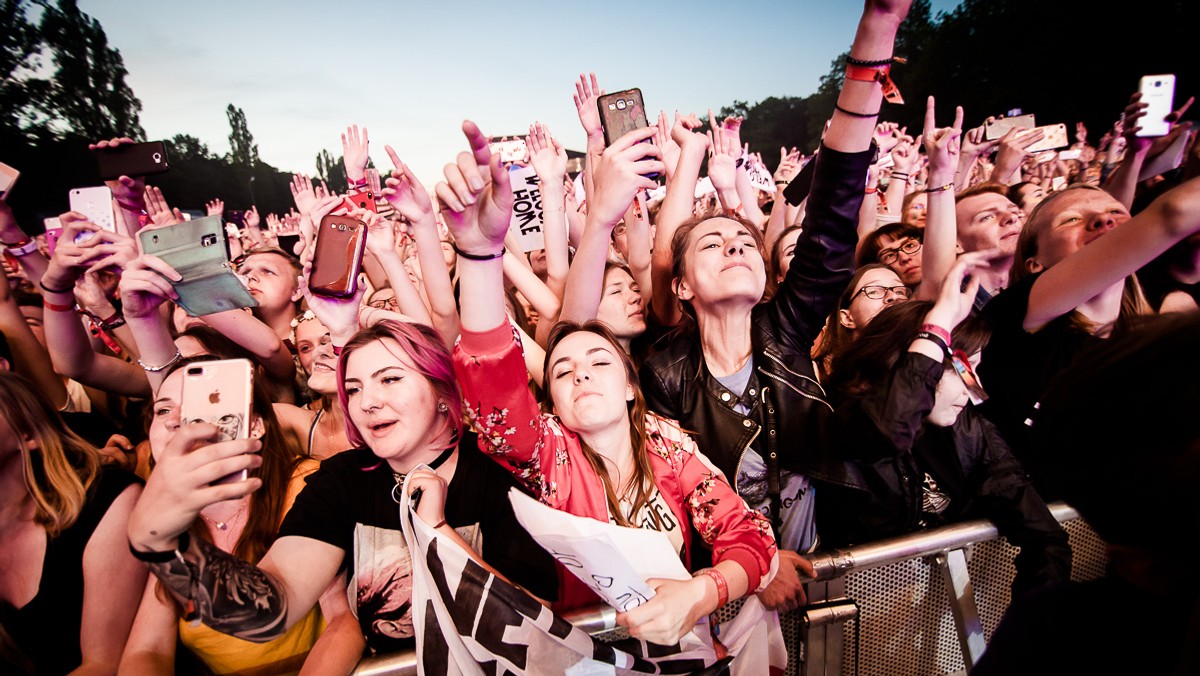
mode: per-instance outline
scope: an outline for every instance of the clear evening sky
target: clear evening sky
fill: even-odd
[[[391,144],[423,181],[434,181],[465,143],[459,129],[462,119],[473,119],[488,135],[523,134],[534,119],[544,122],[570,148],[582,150],[585,144],[571,97],[579,73],[594,70],[606,91],[640,86],[651,116],[658,110],[702,113],[737,100],[755,102],[770,96],[805,96],[814,92],[832,59],[850,46],[863,3],[853,0],[794,0],[790,2],[630,2],[413,2],[393,0],[259,2],[254,0],[190,2],[154,0],[80,0],[80,8],[100,21],[111,43],[123,56],[129,84],[144,106],[140,118],[149,139],[168,138],[180,132],[198,137],[218,154],[229,151],[226,108],[230,102],[244,110],[262,160],[285,171],[315,173],[315,156],[323,148],[340,157],[340,134],[351,122],[369,128],[373,160],[382,168],[391,169],[382,145]],[[954,8],[959,0],[933,0],[934,13]]]

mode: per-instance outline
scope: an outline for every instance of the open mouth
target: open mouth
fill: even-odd
[[[368,425],[368,428],[374,436],[378,436],[384,434],[396,425],[396,421],[377,421]]]
[[[336,370],[334,368],[324,363],[318,362],[314,362],[312,371],[316,372],[318,371],[329,372],[333,372]]]

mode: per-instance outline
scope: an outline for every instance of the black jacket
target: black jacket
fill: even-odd
[[[644,362],[639,378],[650,410],[678,421],[693,433],[700,448],[733,482],[742,453],[752,444],[769,465],[775,459],[782,468],[803,473],[813,480],[848,483],[847,473],[826,442],[827,423],[832,412],[825,393],[816,378],[810,354],[811,347],[853,273],[853,255],[857,240],[856,230],[866,174],[875,149],[853,154],[842,153],[822,147],[818,154],[805,219],[788,275],[773,299],[754,308],[752,336],[754,376],[747,401],[752,409],[747,417],[736,412],[737,397],[727,392],[706,369],[698,334],[677,335]]]
[[[833,425],[839,449],[851,470],[859,475],[865,490],[837,490],[824,493],[818,507],[817,525],[824,545],[841,546],[875,540],[963,519],[982,518],[993,520],[1002,536],[1022,549],[1016,560],[1015,592],[1070,579],[1071,554],[1067,537],[994,426],[968,405],[951,427],[937,427],[925,421],[934,404],[936,387],[944,369],[943,364],[919,353],[905,352],[885,381],[860,396],[840,403]],[[937,515],[922,512],[923,482],[927,473],[936,483],[936,489],[950,499],[947,507]]]

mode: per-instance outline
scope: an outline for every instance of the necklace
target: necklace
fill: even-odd
[[[249,498],[243,498],[241,506],[228,521],[217,520],[210,517],[201,512],[200,516],[219,530],[224,532],[228,530],[230,524],[234,523],[247,507],[249,503]]]
[[[392,471],[396,483],[391,492],[391,497],[396,504],[401,504],[402,495],[400,491],[408,473],[400,473]],[[435,470],[445,463],[453,452],[457,448],[453,446],[443,451],[435,460],[428,464],[430,468]]]

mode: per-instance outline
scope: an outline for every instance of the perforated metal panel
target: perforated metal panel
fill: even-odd
[[[861,628],[857,647],[855,643],[855,620],[843,625],[843,674],[853,675],[857,662],[859,676],[920,676],[958,672],[964,669],[959,639],[950,609],[943,575],[933,556],[846,574],[846,595],[859,603]],[[1018,550],[1000,538],[967,547],[968,567],[985,636],[989,639],[1010,601],[1010,586],[1015,574],[1013,560]],[[1103,576],[1105,563],[1104,544],[1081,519],[1063,523],[1068,533],[1073,553],[1072,579],[1081,581]]]

